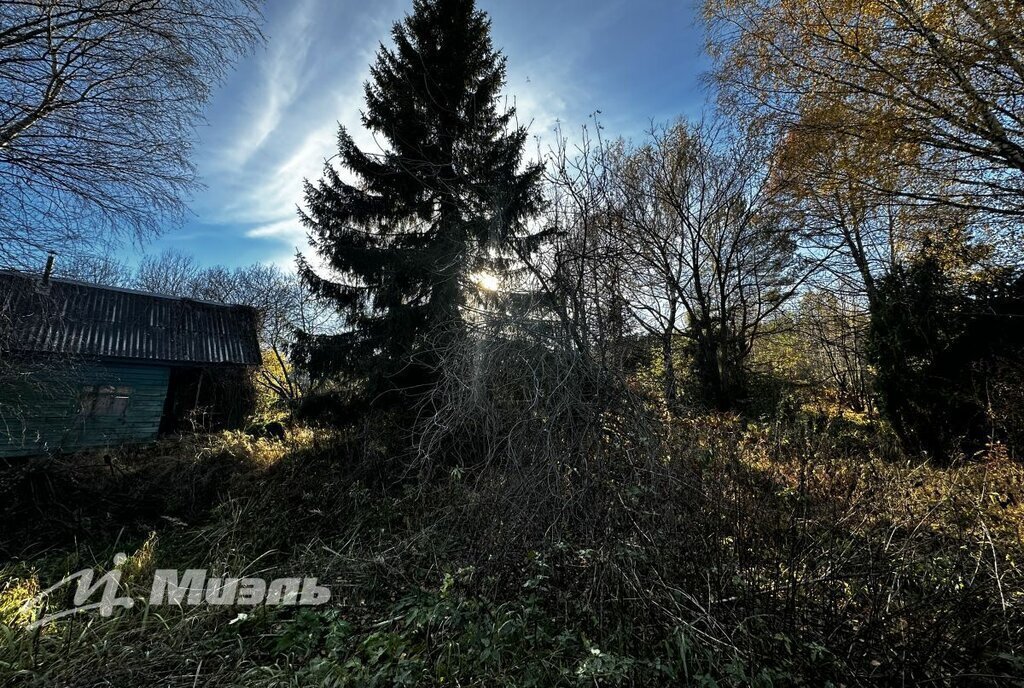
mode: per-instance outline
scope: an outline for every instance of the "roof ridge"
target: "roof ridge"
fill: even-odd
[[[69,280],[55,280],[46,288],[39,289],[40,278],[27,272],[0,270],[0,284],[6,294],[0,300],[0,334],[6,350],[13,351],[95,356],[140,360],[202,364],[258,365],[261,357],[257,333],[257,308],[160,295],[144,291],[105,287]]]
[[[191,297],[179,296],[124,287],[119,287],[60,277],[50,277],[49,282],[85,287],[92,289],[132,294],[174,301],[190,302],[219,307],[232,308],[247,308],[255,310],[254,306]],[[0,269],[0,275],[19,277],[32,281],[39,281],[41,277],[32,273],[11,269]]]

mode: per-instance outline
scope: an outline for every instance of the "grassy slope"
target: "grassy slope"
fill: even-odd
[[[674,423],[657,473],[605,461],[583,472],[566,465],[549,494],[535,485],[527,496],[508,467],[453,468],[428,481],[407,475],[401,480],[370,437],[297,431],[285,445],[233,435],[185,440],[115,457],[113,470],[100,459],[5,472],[3,550],[9,561],[0,573],[0,678],[25,686],[586,685],[863,685],[923,682],[1008,685],[1020,677],[1024,587],[1020,571],[1024,469],[995,452],[968,465],[940,470],[902,458],[872,426],[838,419],[761,426],[723,417]],[[137,607],[108,620],[89,615],[27,634],[17,608],[34,591],[85,565],[105,569],[117,550],[131,553],[124,580],[133,596],[145,598],[152,569],[203,567],[233,575],[318,576],[334,593],[328,607],[233,609]]]

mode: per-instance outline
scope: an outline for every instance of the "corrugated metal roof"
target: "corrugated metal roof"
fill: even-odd
[[[41,287],[39,276],[0,270],[0,341],[11,351],[116,358],[176,363],[257,365],[261,360],[256,334],[256,313],[252,308],[175,298],[143,292],[105,287],[66,280],[51,280],[48,287]]]

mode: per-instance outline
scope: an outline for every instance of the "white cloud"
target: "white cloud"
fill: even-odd
[[[357,125],[363,85],[377,41],[385,36],[388,24],[377,22],[363,10],[315,0],[301,0],[284,7],[283,14],[272,16],[267,49],[251,58],[238,79],[245,90],[240,94],[224,93],[215,105],[223,116],[211,133],[222,136],[218,145],[208,146],[199,167],[210,190],[197,201],[197,212],[205,224],[252,227],[244,232],[247,238],[273,243],[305,246],[305,234],[298,223],[296,208],[302,201],[304,179],[319,179],[325,160],[335,153],[338,120]],[[358,41],[338,40],[357,37]]]
[[[199,165],[210,188],[196,208],[204,224],[241,227],[246,240],[264,242],[273,262],[290,264],[296,247],[309,254],[306,233],[296,214],[303,201],[303,179],[319,180],[325,161],[335,155],[338,123],[344,124],[360,146],[369,152],[380,149],[372,134],[362,128],[358,115],[363,103],[363,87],[380,40],[387,42],[390,24],[408,10],[406,0],[370,4],[317,0],[297,0],[286,8],[272,23],[268,48],[252,58],[242,95],[226,96],[216,106],[230,121],[219,123],[215,133],[229,132],[221,144],[209,147]],[[517,107],[520,122],[530,126],[531,134],[547,139],[557,123],[568,115],[570,93],[565,63],[551,63],[546,56],[516,64],[510,55],[509,98]],[[532,158],[536,147],[532,142],[528,153]]]
[[[279,127],[307,80],[310,71],[305,68],[312,43],[309,39],[317,12],[318,0],[300,0],[292,5],[292,10],[270,41],[265,52],[258,56],[257,77],[251,85],[251,93],[238,109],[238,113],[245,121],[238,127],[232,140],[216,151],[215,163],[223,169],[237,169],[245,165],[255,153],[259,151]]]
[[[284,220],[258,226],[246,231],[245,236],[251,238],[270,238],[295,241],[295,242],[304,241],[306,234],[305,230],[297,219]]]

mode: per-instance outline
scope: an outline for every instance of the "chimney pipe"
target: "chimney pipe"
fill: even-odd
[[[49,284],[56,256],[56,252],[50,251],[48,255],[42,278],[42,286],[48,286]]]

